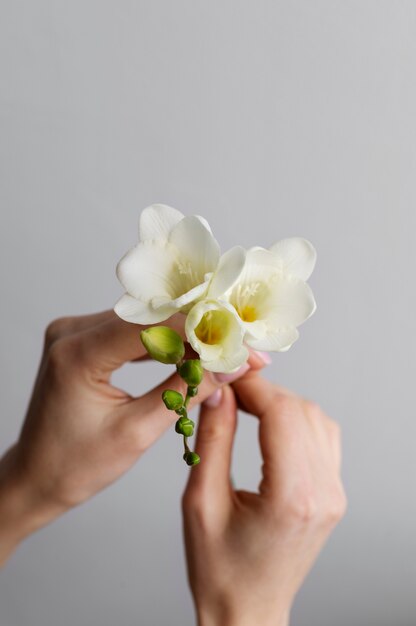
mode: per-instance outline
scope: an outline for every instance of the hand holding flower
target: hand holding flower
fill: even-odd
[[[223,389],[221,403],[215,407],[203,405],[200,414],[196,448],[204,461],[191,472],[183,498],[184,529],[189,581],[195,603],[199,626],[251,626],[258,623],[267,626],[288,626],[293,599],[331,532],[345,512],[346,500],[340,477],[340,437],[338,427],[319,407],[263,379],[255,373],[248,373],[243,379]],[[234,489],[230,477],[232,449],[236,428],[237,406],[258,418],[260,443],[263,460],[261,482],[257,493]]]
[[[166,409],[160,400],[163,390],[170,387],[183,389],[184,383],[176,372],[154,389],[139,397],[134,397],[113,386],[110,379],[112,372],[126,362],[147,359],[145,348],[138,339],[138,327],[120,320],[112,310],[92,315],[63,318],[52,323],[46,333],[44,352],[23,428],[18,441],[0,461],[0,565],[22,539],[69,509],[83,502],[123,475],[175,420],[177,416]],[[194,404],[205,399],[224,383],[211,376],[206,376],[200,385],[198,397],[190,400]],[[174,316],[169,323],[183,334],[183,316]],[[253,368],[261,366],[260,360],[252,355]]]

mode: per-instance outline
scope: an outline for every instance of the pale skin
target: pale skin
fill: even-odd
[[[191,405],[209,400],[202,406],[196,448],[202,459],[201,464],[190,470],[190,479],[183,499],[185,538],[190,582],[200,626],[253,624],[255,619],[266,625],[287,626],[293,598],[326,539],[345,510],[345,497],[339,476],[340,454],[339,429],[319,408],[260,378],[255,372],[265,365],[260,356],[252,353],[247,367],[230,377],[205,376]],[[84,502],[122,476],[163,433],[175,423],[176,415],[163,407],[161,392],[168,387],[184,391],[184,384],[175,373],[154,389],[139,397],[134,397],[111,385],[110,374],[126,362],[146,359],[145,351],[137,337],[141,327],[123,322],[111,311],[87,316],[63,318],[52,323],[46,333],[44,350],[25,421],[19,439],[0,461],[0,563],[5,563],[21,541],[68,510]],[[229,467],[236,422],[236,403],[259,418],[259,429],[264,461],[264,476],[258,495],[232,490]],[[169,320],[169,325],[183,333],[182,315]],[[213,408],[213,398],[221,403]]]
[[[119,478],[135,464],[140,457],[167,429],[172,427],[178,416],[164,407],[161,397],[163,390],[170,388],[186,391],[185,383],[175,373],[148,393],[136,398],[113,386],[110,379],[112,372],[127,362],[146,359],[146,352],[139,339],[140,326],[123,322],[112,310],[87,316],[62,318],[51,323],[46,331],[44,349],[28,410],[19,439],[0,461],[0,564],[4,562],[22,540],[66,511],[84,502]],[[225,382],[207,374],[200,385],[198,396],[192,400],[191,405],[203,401]],[[183,315],[178,315],[169,320],[170,326],[183,333]],[[253,353],[250,360],[252,368],[261,367],[265,364]]]
[[[183,498],[184,529],[190,586],[194,597],[199,626],[251,626],[257,623],[267,626],[287,626],[294,597],[328,537],[345,512],[346,499],[339,472],[341,459],[339,427],[316,405],[263,379],[256,372],[249,372],[242,379],[223,389],[219,407],[202,406],[200,415],[196,449],[204,460],[191,474]],[[230,462],[237,420],[237,405],[258,418],[260,447],[263,459],[262,478],[258,493],[234,490],[230,478]]]

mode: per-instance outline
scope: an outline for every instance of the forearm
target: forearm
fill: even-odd
[[[0,567],[4,565],[7,560],[21,542],[28,536],[51,521],[63,512],[59,506],[53,506],[40,497],[32,487],[29,480],[24,478],[16,462],[16,447],[12,447],[0,461]]]

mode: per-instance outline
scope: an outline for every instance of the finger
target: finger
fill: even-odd
[[[233,385],[238,404],[246,411],[259,418],[259,439],[263,463],[262,469],[263,477],[260,490],[263,494],[273,496],[277,494],[282,486],[282,476],[290,475],[292,466],[295,475],[299,467],[304,465],[307,457],[305,446],[308,439],[304,434],[309,427],[299,399],[290,392],[289,393],[250,371],[243,380],[236,381]]]
[[[108,374],[127,362],[145,357],[146,351],[140,339],[140,331],[149,326],[128,323],[115,316],[114,318],[81,334],[80,340],[83,357],[86,364],[94,367],[94,369]],[[184,315],[176,314],[166,323],[184,337]]]
[[[127,403],[121,407],[121,419],[131,424],[132,428],[139,429],[145,443],[145,447],[149,447],[168,428],[178,419],[176,413],[165,408],[161,398],[163,392],[167,389],[173,389],[179,391],[185,396],[186,392],[186,385],[176,372],[166,380],[147,393],[137,398],[133,398]],[[196,397],[192,398],[189,404],[189,410],[211,397],[228,383],[208,372],[204,372],[204,377],[198,388],[198,393]],[[232,375],[234,380],[245,375],[248,366],[244,365]]]
[[[227,511],[231,501],[231,493],[232,489],[230,477],[232,450],[237,421],[236,401],[231,387],[225,386],[222,390],[221,398],[219,403],[216,407],[203,402],[200,411],[195,449],[201,459],[200,464],[194,467],[189,478],[187,488],[188,492],[198,493],[203,502],[209,503],[219,513]]]
[[[81,316],[70,316],[62,317],[52,321],[48,326],[46,333],[45,342],[47,348],[56,340],[84,330],[89,329],[102,323],[110,320],[115,319],[116,315],[112,309],[100,312]]]

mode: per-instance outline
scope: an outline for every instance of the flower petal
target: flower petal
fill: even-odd
[[[279,241],[272,246],[269,250],[278,257],[281,271],[286,272],[304,281],[308,280],[313,271],[316,261],[316,251],[312,244],[307,240],[302,238],[289,238]]]
[[[222,255],[217,268],[212,278],[208,293],[210,298],[218,298],[225,294],[233,285],[239,277],[244,267],[246,256],[245,250],[240,246],[235,246]]]
[[[247,357],[246,350],[241,351],[244,330],[233,307],[227,303],[213,300],[202,300],[192,307],[185,322],[185,333],[190,344],[200,356],[203,366],[211,371],[232,371],[226,368],[236,369]],[[197,335],[196,331],[201,322],[207,325]],[[215,343],[209,340],[207,340],[217,334]],[[212,314],[211,318],[204,318],[205,314]],[[209,365],[212,361],[216,366]],[[207,333],[206,340],[203,333]]]
[[[242,322],[243,326],[245,330],[245,341],[247,342],[248,337],[255,339],[261,339],[266,335],[268,330],[267,321],[259,319],[261,320],[256,320],[252,322]]]
[[[295,327],[301,324],[314,313],[316,309],[316,305],[312,291],[308,284],[298,279],[291,276],[283,276],[281,275],[276,278],[276,283],[271,291],[269,303],[270,309],[269,319],[278,327]]]
[[[156,310],[148,303],[143,302],[134,298],[128,294],[124,294],[117,302],[113,309],[120,318],[128,322],[139,324],[153,324],[168,319],[175,311],[175,309],[171,310],[165,309]]]
[[[230,373],[237,370],[247,361],[249,354],[248,350],[243,344],[240,348],[231,354],[227,355],[222,354],[218,359],[214,359],[206,361],[201,357],[201,362],[204,368],[209,371],[221,373]]]
[[[208,288],[209,282],[210,281],[206,281],[196,286],[184,294],[175,299],[171,301],[172,306],[178,309],[183,307],[204,296]]]
[[[197,282],[202,282],[203,277],[207,272],[216,270],[219,258],[219,245],[212,235],[196,216],[187,216],[174,227],[169,236],[170,243],[176,247],[182,259],[189,263],[194,273],[202,279]]]
[[[139,235],[140,241],[153,240],[157,240],[162,242],[167,241],[170,233],[176,224],[184,218],[184,215],[179,211],[167,205],[161,204],[154,204],[143,210],[140,216],[139,225]]]
[[[208,222],[204,217],[198,215],[194,216],[197,217],[200,221],[211,234],[212,234],[212,230]]]
[[[295,327],[285,327],[283,328],[270,328],[265,336],[261,338],[258,338],[247,336],[244,341],[251,347],[256,350],[267,351],[280,351],[280,352],[288,350],[291,346],[299,337],[299,333]]]
[[[116,272],[118,278],[128,293],[144,302],[148,302],[157,296],[167,296],[171,299],[176,298],[175,285],[177,274],[177,254],[175,248],[167,244],[151,241],[146,241],[137,245],[126,254],[118,263]]]

